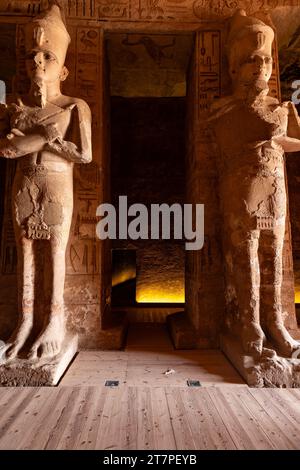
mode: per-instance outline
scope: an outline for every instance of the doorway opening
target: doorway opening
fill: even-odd
[[[151,204],[185,204],[185,136],[186,114],[186,76],[193,44],[193,35],[131,34],[111,34],[108,40],[108,55],[110,68],[111,114],[111,201],[117,209],[120,196],[127,196],[128,207],[135,203],[144,204],[151,214]],[[167,315],[184,309],[185,295],[185,252],[183,240],[174,240],[171,221],[171,240],[151,240],[150,227],[148,240],[113,240],[112,245],[112,306],[116,309],[126,310],[131,322],[165,322]]]

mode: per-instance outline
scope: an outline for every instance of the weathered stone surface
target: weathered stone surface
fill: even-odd
[[[216,101],[212,107],[211,121],[219,148],[217,162],[219,181],[219,195],[222,220],[223,253],[226,273],[227,328],[233,332],[237,327],[243,349],[246,354],[261,355],[266,370],[263,353],[265,334],[272,343],[272,347],[290,357],[300,345],[290,334],[284,321],[286,314],[283,308],[283,272],[289,272],[290,266],[284,265],[283,260],[285,239],[290,239],[287,223],[287,196],[285,175],[284,152],[295,152],[300,150],[300,121],[292,102],[280,104],[278,100],[269,95],[269,82],[272,75],[272,46],[275,34],[272,28],[254,17],[248,17],[244,11],[238,11],[231,20],[227,46],[230,76],[232,81],[232,94]],[[292,329],[296,327],[295,309],[293,305],[289,312],[293,317]]]
[[[186,252],[185,286],[186,292],[186,302],[185,311],[191,322],[197,331],[197,337],[201,339],[198,347],[218,347],[219,341],[219,332],[222,324],[224,300],[222,257],[220,238],[220,216],[218,208],[217,185],[217,174],[215,164],[215,152],[212,133],[209,131],[207,119],[210,103],[221,95],[222,55],[221,39],[223,32],[218,25],[212,23],[210,31],[199,30],[195,36],[195,46],[188,74],[187,113],[187,136],[186,159],[186,202],[193,204],[203,203],[205,207],[205,219],[204,228],[205,242],[202,250],[193,252]],[[207,64],[211,63],[211,69],[208,76]]]
[[[74,305],[100,304],[100,281],[98,278],[98,289],[96,289],[97,283],[95,276],[91,275],[83,275],[78,274],[74,275],[66,275],[65,291],[64,292],[65,304],[69,306]]]
[[[65,89],[67,93],[83,97],[91,106],[94,118],[93,131],[95,165],[81,166],[75,172],[73,224],[67,253],[67,277],[65,297],[69,328],[79,333],[82,347],[98,347],[109,342],[109,334],[102,335],[104,313],[109,311],[110,287],[109,247],[95,241],[95,208],[98,203],[109,199],[109,160],[103,130],[109,124],[105,110],[109,95],[104,83],[107,78],[103,69],[106,60],[103,51],[103,29],[114,30],[118,36],[117,46],[111,55],[121,58],[120,69],[115,71],[115,89],[118,73],[126,61],[124,76],[130,74],[128,63],[132,60],[132,69],[136,69],[135,56],[143,56],[141,68],[136,68],[141,78],[146,59],[149,66],[153,62],[159,74],[168,79],[149,87],[160,94],[164,86],[177,81],[178,75],[171,76],[167,61],[176,62],[176,54],[182,54],[180,42],[173,32],[195,31],[195,52],[192,58],[188,84],[188,114],[189,124],[187,168],[187,202],[206,204],[205,247],[201,252],[188,254],[186,277],[187,315],[197,331],[197,347],[218,347],[220,330],[224,317],[223,261],[220,242],[222,227],[220,223],[216,193],[217,179],[214,163],[216,154],[212,137],[207,130],[207,115],[210,102],[226,92],[229,84],[224,58],[225,51],[226,19],[238,7],[246,8],[247,12],[265,20],[267,10],[271,11],[275,23],[280,26],[279,43],[294,48],[290,59],[292,74],[286,74],[288,84],[297,72],[298,42],[297,33],[290,45],[291,34],[296,33],[299,10],[298,1],[247,1],[227,2],[218,0],[209,2],[187,0],[183,2],[162,0],[155,2],[132,0],[96,0],[89,9],[84,1],[64,2],[72,41],[67,62],[70,73]],[[36,0],[26,4],[20,1],[0,1],[1,23],[13,24],[11,15],[20,16],[16,29],[17,53],[17,84],[19,89],[27,92],[24,55],[25,47],[24,22],[37,13],[40,1]],[[281,315],[287,330],[296,328],[296,318],[292,306],[293,277],[289,234],[287,229],[284,243],[288,248],[283,260],[282,309]],[[12,289],[5,280],[1,289],[0,328],[10,332],[16,317],[15,277],[11,276]],[[1,269],[5,275],[16,272],[16,253],[12,223],[5,215],[2,244]],[[226,287],[226,299],[227,307],[226,322],[231,324],[233,330],[239,330],[236,295],[231,282]],[[270,85],[271,96],[279,96],[278,70],[275,50],[275,60]],[[12,27],[1,28],[2,44],[10,41],[14,50]],[[180,271],[176,259],[181,250],[173,249],[172,276]],[[168,42],[161,35],[163,31],[169,38],[175,38],[173,47],[162,49]],[[6,192],[11,189],[13,171],[8,171]],[[143,265],[144,286],[149,280],[147,266]],[[150,257],[141,256],[140,264],[156,255],[153,248]],[[297,176],[296,171],[292,188],[297,196]],[[12,62],[8,67],[10,77],[15,67]],[[145,38],[150,36],[152,48],[151,52]],[[123,32],[125,26],[131,33],[129,39]],[[10,209],[10,200],[7,194],[5,205]],[[34,233],[47,235],[41,228]],[[293,10],[287,10],[287,4],[295,5]],[[120,339],[114,340],[112,334],[111,343],[118,344]],[[297,219],[297,204],[292,212]],[[212,20],[210,27],[202,20]],[[26,208],[31,207],[25,196]],[[287,57],[287,50],[283,50],[283,58]],[[183,72],[183,62],[180,66],[181,77]],[[124,93],[125,82],[120,85]],[[130,41],[139,44],[129,46]],[[174,57],[168,59],[169,51]],[[160,270],[160,281],[164,273]],[[153,263],[154,271],[159,268]],[[266,328],[262,317],[262,327]]]
[[[185,312],[180,312],[167,316],[167,325],[174,345],[176,349],[195,349],[197,346],[197,333],[195,329],[189,320]]]
[[[259,357],[244,353],[240,343],[240,339],[231,335],[221,335],[221,348],[231,362],[245,380],[250,387],[265,387],[296,388],[300,387],[300,359],[296,359],[287,358],[277,355],[274,351],[269,349],[267,352],[272,357]]]
[[[7,358],[16,359],[27,341],[31,342],[30,358],[40,357],[49,359],[58,355],[65,339],[64,288],[66,268],[65,258],[73,212],[73,163],[88,163],[92,160],[91,137],[91,114],[88,105],[82,100],[63,95],[61,91],[61,83],[66,79],[68,72],[64,64],[71,39],[62,18],[61,9],[53,3],[50,8],[41,15],[27,23],[23,31],[22,46],[25,52],[24,62],[27,74],[30,79],[30,90],[10,104],[1,104],[0,157],[18,161],[12,189],[13,225],[18,256],[18,308],[19,320],[16,328],[8,341]],[[35,331],[36,322],[42,326]]]
[[[237,0],[233,2],[216,0],[205,1],[203,0],[143,0],[94,0],[89,6],[85,1],[79,0],[74,0],[67,2],[61,1],[60,3],[65,5],[65,15],[71,19],[79,19],[113,22],[125,21],[131,20],[149,22],[164,22],[172,24],[175,20],[183,23],[196,22],[230,16],[238,8],[242,8],[246,9],[248,14],[253,14],[260,10],[265,11],[270,11],[278,6],[295,5],[298,0]],[[0,11],[5,14],[10,15],[36,15],[42,5],[45,9],[50,2],[46,0],[34,0],[29,3],[22,0],[2,0],[0,6]]]
[[[85,305],[66,304],[65,308],[66,314],[66,318],[67,330],[79,335],[79,349],[95,349],[102,346],[101,345],[100,311],[99,304],[87,304]]]
[[[97,349],[108,350],[114,350],[121,349],[125,346],[125,341],[128,328],[128,320],[125,312],[111,312],[108,318],[104,321],[102,329],[99,335],[99,345]]]
[[[102,350],[106,349],[111,350],[116,349],[120,349],[123,347],[128,324],[128,320],[125,312],[110,312],[100,326],[100,317],[99,304],[87,304],[86,306],[80,305],[66,305],[66,325],[69,333],[78,335],[79,339],[79,350],[98,349]]]
[[[57,385],[59,381],[69,366],[77,351],[78,347],[78,336],[73,336],[67,335],[62,346],[60,353],[55,357],[51,359],[40,359],[30,360],[17,358],[0,364],[0,385],[9,387],[22,386],[34,387],[43,386],[53,386]]]
[[[68,195],[74,194],[74,209],[68,245],[66,249],[66,278],[65,301],[66,305],[74,304],[84,306],[88,303],[98,303],[99,320],[97,327],[100,331],[103,314],[108,307],[111,286],[110,271],[110,249],[107,243],[100,243],[96,236],[96,208],[100,202],[107,199],[107,188],[109,184],[107,173],[109,168],[106,158],[108,119],[104,118],[107,114],[107,91],[102,80],[106,72],[102,69],[105,61],[104,42],[101,27],[91,28],[80,24],[67,26],[72,39],[66,61],[70,73],[67,81],[62,83],[64,94],[80,97],[87,101],[93,112],[93,161],[90,165],[80,164],[74,166],[74,184]],[[17,274],[17,254],[11,209],[10,195],[15,173],[15,163],[12,159],[6,163],[5,191],[5,202],[1,242],[1,284],[6,282],[3,276]],[[16,35],[8,46],[16,49],[16,64],[10,64],[16,66],[16,77],[14,81],[14,90],[23,95],[27,95],[30,83],[27,77],[26,64],[26,29],[24,24],[29,20],[25,17],[16,28]],[[7,292],[5,287],[1,296],[0,332],[5,330],[4,338],[16,325],[16,315],[6,318],[11,310],[9,305],[13,296],[15,305],[17,300],[15,278],[11,275],[11,287]],[[1,28],[0,37],[3,30],[3,41],[9,41],[4,29]],[[88,48],[84,39],[91,36],[92,40]],[[7,20],[1,15],[0,21],[2,26]],[[31,11],[34,16],[39,12],[37,8]],[[39,294],[44,290],[40,281]],[[10,103],[14,97],[9,95],[7,98]],[[70,139],[78,135],[78,128]],[[8,10],[12,11],[13,7],[12,2]],[[8,305],[7,315],[4,305]],[[50,274],[47,269],[43,274]],[[11,83],[7,89],[11,91]],[[20,309],[15,312],[20,315]],[[15,55],[11,55],[12,62]],[[0,68],[2,74],[2,62]]]

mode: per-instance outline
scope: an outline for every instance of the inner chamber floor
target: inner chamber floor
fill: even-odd
[[[130,328],[126,350],[110,352],[80,352],[58,387],[46,388],[0,388],[0,449],[105,449],[110,451],[132,449],[160,450],[229,449],[300,449],[300,390],[290,389],[251,389],[247,387],[221,353],[217,351],[174,351],[163,326],[134,325]],[[199,380],[204,387],[190,389],[186,383],[186,379]],[[120,380],[120,386],[115,388],[104,386],[104,381],[110,379]],[[164,375],[167,369],[174,369],[174,374]]]
[[[129,329],[125,351],[89,351],[80,352],[62,380],[61,386],[95,386],[104,385],[106,380],[118,380],[120,385],[135,386],[164,387],[173,386],[187,387],[187,380],[199,380],[202,386],[232,385],[241,386],[245,385],[243,380],[220,351],[216,350],[174,350],[165,325],[145,323],[141,324],[132,324]]]

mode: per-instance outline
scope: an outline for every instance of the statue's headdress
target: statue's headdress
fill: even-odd
[[[238,10],[233,16],[231,20],[229,34],[227,42],[227,51],[231,70],[237,62],[242,60],[257,51],[262,52],[271,56],[272,54],[272,45],[274,38],[274,32],[272,28],[256,18],[247,16],[245,10]]]
[[[71,39],[64,23],[60,7],[56,4],[52,4],[49,9],[44,12],[40,15],[36,17],[26,25],[25,34],[25,42],[26,50],[30,51],[35,49],[53,51],[63,64],[64,63],[68,47],[71,41]]]

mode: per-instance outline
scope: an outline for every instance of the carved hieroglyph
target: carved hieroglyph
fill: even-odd
[[[70,40],[58,6],[54,5],[25,26],[26,68],[31,84],[29,93],[18,98],[14,104],[2,108],[0,156],[9,159],[17,159],[18,164],[14,181],[12,199],[14,226],[18,255],[19,324],[7,344],[6,357],[11,360],[20,353],[24,345],[30,347],[29,358],[51,358],[59,354],[65,337],[64,296],[65,268],[65,257],[73,210],[73,163],[88,163],[92,160],[91,145],[91,114],[88,105],[82,100],[62,95],[60,88],[61,83],[67,77],[68,71],[64,65]],[[42,327],[37,333],[35,327],[35,306],[40,296],[45,298]],[[42,273],[37,271],[38,251],[48,252],[43,259]],[[35,288],[39,280],[40,292]],[[41,273],[43,280],[37,278]]]
[[[233,14],[236,8],[244,8],[248,14],[252,14],[260,10],[271,10],[278,6],[290,4],[295,6],[298,0],[236,0],[232,1],[220,0],[60,0],[60,4],[64,5],[67,16],[71,18],[75,18],[94,19],[102,21],[138,20],[141,21],[196,21],[204,19],[212,19]],[[10,15],[21,14],[34,15],[38,13],[41,7],[45,7],[50,2],[47,0],[33,0],[24,2],[24,0],[3,0],[0,4],[0,11]]]
[[[272,73],[272,45],[275,35],[271,28],[255,18],[246,16],[245,11],[237,11],[232,20],[228,41],[229,70],[233,85],[233,94],[217,101],[213,106],[211,119],[220,151],[218,160],[219,190],[224,231],[224,256],[226,260],[227,276],[227,293],[230,289],[237,297],[239,309],[240,338],[245,352],[257,356],[274,356],[274,350],[286,356],[291,356],[294,350],[299,349],[299,343],[294,340],[284,326],[281,297],[283,272],[282,260],[287,204],[285,177],[284,152],[300,151],[300,127],[297,113],[292,103],[280,103],[274,98],[270,96],[268,83]],[[271,350],[264,347],[266,337],[271,343]],[[232,285],[228,285],[228,279],[233,279]]]

